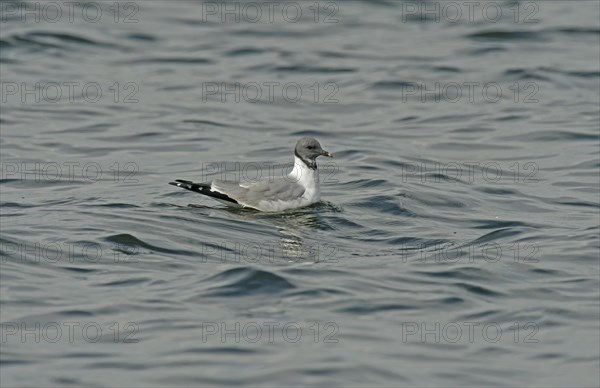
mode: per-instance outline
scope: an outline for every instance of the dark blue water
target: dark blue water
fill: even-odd
[[[0,292],[1,322],[0,383],[8,386],[599,386],[600,62],[600,5],[594,1],[535,1],[466,3],[380,1],[247,3],[139,1],[126,3],[93,2],[72,6],[59,2],[2,2],[0,43],[1,95],[1,233]],[[209,180],[215,177],[248,180],[286,174],[297,138],[314,135],[336,158],[321,163],[322,202],[308,208],[275,214],[234,209],[167,184],[171,179]]]

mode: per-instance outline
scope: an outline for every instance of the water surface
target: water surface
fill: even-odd
[[[2,386],[492,386],[595,386],[599,385],[599,167],[600,7],[594,1],[502,3],[503,16],[497,22],[482,16],[482,7],[454,22],[447,3],[362,2],[287,3],[289,16],[263,8],[260,19],[242,2],[223,23],[221,3],[142,1],[128,4],[101,3],[102,17],[92,23],[94,8],[75,7],[72,23],[65,12],[55,24],[44,14],[38,23],[19,14],[27,2],[3,9],[0,43],[2,78],[1,272]],[[234,209],[167,184],[171,179],[252,178],[285,174],[297,138],[314,135],[336,158],[321,165],[322,204],[274,215]],[[438,16],[426,13],[425,5],[440,6]],[[296,22],[292,6],[303,10]]]

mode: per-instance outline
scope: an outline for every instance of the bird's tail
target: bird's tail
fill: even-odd
[[[228,202],[236,204],[239,204],[238,201],[232,198],[227,195],[220,192],[211,190],[211,185],[204,183],[196,183],[191,181],[185,180],[176,180],[173,182],[169,182],[169,184],[179,187],[202,194],[208,196],[212,197],[219,200]]]
[[[185,180],[180,180],[178,179],[173,182],[169,182],[169,184],[189,190],[203,194],[207,194],[206,191],[210,192],[211,187],[209,184],[199,183],[195,183],[191,181]]]

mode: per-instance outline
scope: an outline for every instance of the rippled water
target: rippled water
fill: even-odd
[[[125,3],[89,3],[72,8],[57,1],[61,16],[45,3],[3,2],[1,31],[2,131],[1,386],[162,386],[166,385],[351,386],[599,386],[599,169],[600,7],[595,1],[481,3],[470,16],[466,3],[373,1],[283,3],[276,7],[229,3],[229,17],[220,3],[145,1]],[[166,184],[174,178],[204,180],[216,177],[250,179],[286,173],[296,139],[312,135],[337,157],[321,163],[322,203],[301,210],[270,214],[234,209]],[[501,5],[502,17],[496,22],[494,14]]]

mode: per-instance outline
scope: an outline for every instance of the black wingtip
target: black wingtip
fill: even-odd
[[[193,186],[197,186],[200,187],[204,185],[200,184],[197,184],[191,181],[187,180],[175,179],[177,180],[168,183],[171,185],[173,185],[179,187],[191,189]]]
[[[169,182],[169,184],[185,189],[199,193],[207,196],[233,203],[238,204],[236,200],[222,193],[214,191],[211,191],[210,185],[206,184],[195,183],[191,181],[177,179],[173,182]]]

